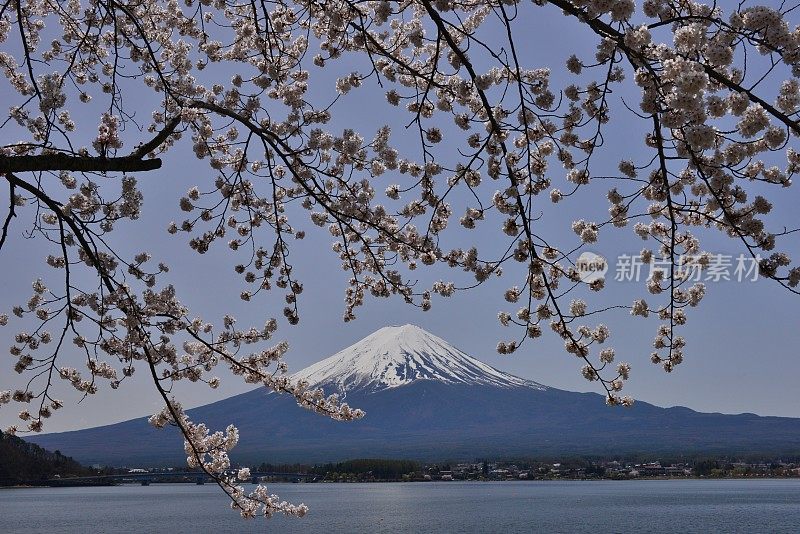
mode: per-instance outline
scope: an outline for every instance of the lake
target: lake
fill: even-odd
[[[270,484],[268,488],[290,502],[309,504],[311,511],[307,517],[243,520],[227,506],[226,498],[215,485],[155,484],[146,487],[127,485],[113,487],[0,489],[0,532],[82,533],[147,532],[191,533],[204,532],[439,532],[700,532],[797,532],[800,528],[800,480],[746,480],[725,480],[461,482],[344,484]]]

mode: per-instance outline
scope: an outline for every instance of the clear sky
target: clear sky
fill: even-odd
[[[624,391],[638,399],[663,406],[682,405],[698,410],[728,413],[752,412],[764,415],[800,416],[800,392],[796,384],[800,371],[800,300],[770,281],[708,283],[708,293],[700,307],[692,312],[684,332],[688,341],[685,362],[669,375],[648,361],[657,321],[631,318],[624,310],[605,315],[619,359],[633,364],[632,376]],[[396,299],[368,301],[355,322],[345,323],[341,320],[346,276],[330,247],[330,237],[309,225],[309,237],[294,247],[292,257],[297,274],[306,287],[300,302],[301,322],[294,328],[282,321],[276,337],[290,342],[287,363],[296,371],[355,342],[382,326],[414,323],[447,340],[468,353],[500,369],[557,388],[578,391],[598,391],[579,374],[580,362],[564,352],[562,342],[550,333],[511,356],[499,356],[495,350],[497,341],[511,336],[497,321],[497,311],[509,309],[501,297],[504,289],[518,280],[494,280],[475,290],[446,299],[435,299],[433,309],[425,313]],[[194,184],[207,191],[213,184],[213,175],[206,163],[194,159],[187,139],[165,156],[163,169],[138,176],[145,198],[142,220],[120,225],[112,239],[123,251],[147,250],[173,268],[165,280],[175,284],[192,311],[214,321],[228,311],[239,317],[239,323],[261,325],[269,317],[281,317],[282,294],[276,293],[243,304],[237,297],[244,287],[232,268],[235,262],[219,242],[202,258],[188,248],[185,235],[169,236],[166,225],[181,218],[177,200]],[[96,395],[82,401],[73,390],[63,389],[66,407],[46,424],[49,431],[82,428],[150,414],[161,407],[147,376],[142,370],[116,392],[105,387]],[[519,46],[531,66],[552,66],[555,86],[569,78],[561,72],[563,63],[573,52],[592,57],[594,39],[566,22],[555,10],[527,6],[527,15],[520,20]],[[39,275],[53,276],[41,261],[51,250],[43,241],[22,238],[32,215],[30,210],[15,221],[10,241],[0,257],[0,306],[4,312],[30,298],[30,283]],[[619,91],[604,153],[595,162],[595,174],[613,174],[620,158],[642,154],[641,122],[621,107],[620,97],[636,103],[636,91],[628,81]],[[602,219],[607,210],[606,183],[590,186],[555,211],[542,196],[542,208],[547,214],[542,232],[555,241],[575,242],[568,225],[573,218]],[[362,127],[367,138],[385,121],[397,119],[387,112],[382,93],[369,84],[339,101],[331,128]],[[185,406],[199,406],[252,388],[220,371],[222,386],[214,392],[201,384],[175,389]],[[595,251],[614,261],[619,254],[637,254],[644,244],[627,229],[605,231]],[[612,271],[602,298],[629,304],[634,298],[647,297],[643,284],[614,281]],[[799,196],[797,186],[780,191],[775,210],[796,225]],[[705,250],[735,256],[742,252],[736,242],[715,234],[703,234]],[[13,372],[14,358],[6,357],[0,375],[0,389],[18,388],[20,377]],[[474,242],[491,250],[495,228],[459,237],[462,246]],[[398,122],[392,141],[413,151],[414,139]],[[332,80],[315,76],[311,94],[328,95],[333,89]],[[445,269],[419,275],[424,282],[450,276],[462,282],[468,279]],[[0,408],[0,428],[17,422],[14,404]],[[0,347],[10,347],[17,322],[0,330]],[[80,365],[76,354],[65,353],[64,364]],[[797,240],[788,252],[800,257]],[[389,176],[378,191],[399,178]]]

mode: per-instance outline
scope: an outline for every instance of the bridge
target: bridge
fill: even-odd
[[[137,483],[146,486],[152,483],[172,482],[193,483],[200,485],[214,481],[211,477],[202,472],[164,471],[156,471],[152,472],[139,472],[77,477],[52,478],[47,481],[47,485],[55,487],[60,486],[78,486],[109,485]],[[304,481],[313,482],[322,477],[319,475],[306,473],[270,472],[252,472],[249,482],[257,485],[262,478],[274,478],[296,482]]]

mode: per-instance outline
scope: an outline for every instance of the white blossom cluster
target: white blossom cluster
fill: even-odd
[[[179,403],[172,398],[162,411],[150,417],[150,423],[159,429],[169,424],[179,426],[186,437],[184,446],[187,457],[187,462],[190,467],[202,467],[203,471],[213,477],[231,499],[231,507],[239,512],[243,518],[252,518],[258,515],[269,517],[277,513],[292,516],[303,517],[309,509],[303,504],[295,505],[281,500],[275,495],[269,493],[266,487],[260,484],[249,494],[238,482],[250,479],[250,471],[246,468],[239,469],[233,477],[230,473],[231,464],[228,452],[238,444],[239,434],[235,426],[229,425],[224,432],[212,432],[203,424],[196,424],[189,420]]]

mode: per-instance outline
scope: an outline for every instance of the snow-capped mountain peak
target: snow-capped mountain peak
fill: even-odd
[[[502,388],[523,387],[546,389],[542,385],[500,371],[470,356],[438,337],[414,325],[408,324],[401,326],[391,326],[382,328],[349,347],[296,373],[293,378],[307,380],[312,387],[320,386],[343,393],[356,389],[375,391],[402,386],[418,380],[432,380],[454,384],[489,385]]]

